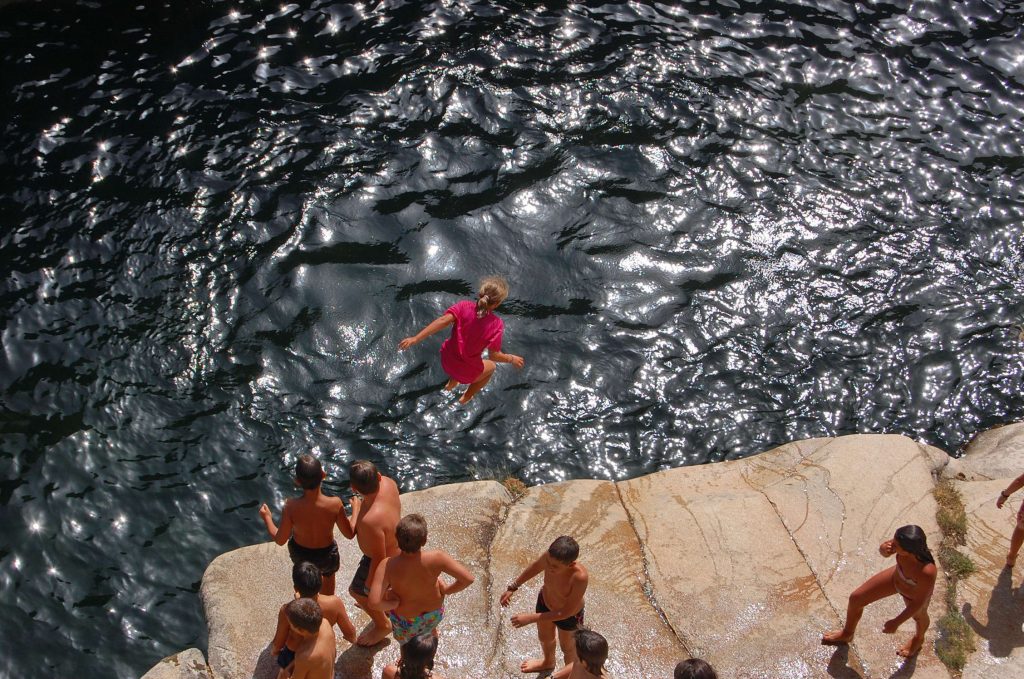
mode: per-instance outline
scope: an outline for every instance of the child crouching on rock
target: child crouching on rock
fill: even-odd
[[[296,599],[305,598],[315,601],[320,606],[322,617],[333,627],[336,623],[341,630],[343,637],[351,644],[355,643],[356,637],[354,625],[349,617],[342,601],[338,596],[319,594],[322,584],[322,579],[319,569],[311,563],[303,562],[293,566],[292,578]],[[277,657],[277,663],[281,669],[277,679],[287,679],[291,674],[296,651],[300,642],[299,638],[291,634],[286,602],[279,611],[277,628],[271,646],[271,653]]]
[[[517,355],[502,353],[501,348],[504,325],[502,320],[492,312],[508,297],[508,284],[503,278],[491,276],[482,280],[476,301],[461,301],[448,308],[446,312],[415,335],[401,340],[399,350],[405,350],[449,326],[454,326],[450,337],[441,346],[441,363],[444,370],[450,377],[444,389],[452,390],[459,384],[469,384],[459,403],[467,404],[491,378],[498,362],[510,363],[521,370],[525,360]],[[488,349],[488,359],[482,359],[483,349]]]
[[[431,633],[426,633],[412,638],[400,647],[400,658],[396,664],[390,664],[385,667],[382,674],[382,679],[443,679],[445,678],[433,672],[434,663],[438,642],[437,637]]]
[[[601,635],[591,630],[583,629],[577,629],[574,635],[577,659],[555,674],[551,675],[551,679],[610,679],[604,671],[604,665],[607,660],[609,649],[606,639]]]

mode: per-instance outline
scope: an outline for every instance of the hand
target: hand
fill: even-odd
[[[882,629],[883,633],[892,634],[896,632],[900,624],[899,620],[892,619],[885,622]]]
[[[886,557],[890,557],[895,553],[895,549],[894,545],[893,540],[887,540],[879,545],[879,552],[881,556]]]
[[[533,614],[519,614],[511,616],[511,623],[516,629],[537,622],[539,615],[535,613]]]
[[[271,512],[267,504],[263,503],[259,509],[259,513],[262,518],[267,519],[271,517]]]
[[[996,507],[1001,509],[1007,499],[1007,496],[1000,494],[1000,495],[996,502]]]
[[[502,607],[508,607],[511,601],[514,592],[507,590],[500,596],[499,602]]]
[[[403,350],[407,349],[417,343],[416,337],[406,337],[399,342],[398,346],[399,350]]]
[[[524,359],[517,355],[513,355],[509,354],[509,362],[516,368],[521,370],[524,366]]]

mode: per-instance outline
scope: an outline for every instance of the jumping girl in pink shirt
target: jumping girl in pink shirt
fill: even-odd
[[[441,345],[441,366],[450,378],[444,389],[451,390],[458,384],[469,384],[468,388],[459,401],[463,404],[468,403],[490,379],[498,362],[509,363],[520,369],[525,364],[522,357],[501,352],[501,346],[504,324],[493,312],[508,296],[508,284],[502,277],[491,277],[483,278],[476,303],[466,300],[452,305],[445,314],[435,320],[414,336],[403,339],[399,344],[399,349],[404,350],[449,326],[453,326],[451,336]],[[482,359],[482,351],[488,349],[489,360]]]

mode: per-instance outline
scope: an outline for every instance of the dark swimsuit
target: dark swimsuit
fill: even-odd
[[[293,537],[289,539],[288,546],[289,554],[294,565],[303,562],[313,563],[321,571],[322,575],[327,576],[332,575],[340,569],[340,558],[336,540],[324,548],[307,548],[297,543]]]
[[[295,651],[285,646],[278,655],[277,663],[282,669],[286,669],[295,659]]]
[[[582,626],[584,622],[584,613],[585,607],[581,607],[577,613],[561,620],[554,621],[554,624],[560,629],[567,631],[573,631]],[[536,613],[542,613],[550,612],[544,601],[542,591],[538,593],[536,608]]]
[[[369,596],[369,589],[366,585],[366,581],[368,577],[372,559],[368,556],[364,555],[361,559],[358,566],[349,588],[351,592],[364,596]]]

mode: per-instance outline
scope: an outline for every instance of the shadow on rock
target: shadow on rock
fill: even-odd
[[[335,671],[334,675],[336,679],[372,679],[375,655],[385,648],[390,644],[390,638],[373,646],[367,647],[352,645],[338,656],[335,665]]]
[[[1012,585],[1012,569],[1003,568],[990,597],[986,616],[988,625],[983,625],[973,614],[971,604],[965,602],[962,613],[966,621],[978,636],[987,640],[989,654],[994,657],[1001,658],[1009,657],[1014,649],[1024,646],[1024,634],[1021,624],[1024,613],[1024,586],[1014,592]]]
[[[259,654],[252,675],[252,679],[276,679],[280,669],[275,658],[271,653],[270,644]]]
[[[826,669],[828,676],[837,679],[860,679],[860,674],[849,666],[849,646],[844,644],[837,646],[829,661]]]

